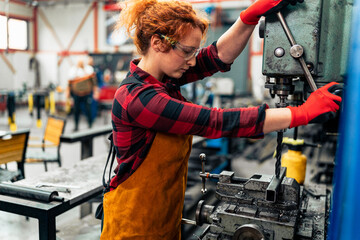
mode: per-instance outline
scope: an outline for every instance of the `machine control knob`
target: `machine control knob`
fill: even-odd
[[[295,45],[293,45],[290,49],[290,55],[295,58],[297,59],[298,58],[302,57],[302,56],[304,52],[304,50],[302,46],[297,44]]]
[[[285,52],[285,50],[281,47],[279,47],[275,49],[274,54],[276,57],[280,58],[284,56]]]

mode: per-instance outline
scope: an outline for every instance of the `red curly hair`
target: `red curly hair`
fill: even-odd
[[[150,44],[151,37],[155,34],[162,34],[176,41],[178,41],[192,29],[199,28],[205,38],[209,23],[207,19],[198,12],[195,11],[190,3],[182,1],[160,0],[128,0],[120,3],[125,4],[121,12],[120,17],[117,23],[117,28],[121,27],[125,27],[127,34],[132,37],[139,53],[142,55],[146,54]],[[165,41],[170,50],[170,43]],[[135,30],[133,34],[131,33]]]

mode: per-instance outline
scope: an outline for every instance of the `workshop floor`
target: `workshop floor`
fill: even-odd
[[[100,221],[94,218],[93,213],[80,220],[80,209],[77,207],[57,217],[57,238],[67,240],[91,240],[99,239],[100,235]],[[38,239],[38,224],[36,219],[31,218],[27,219],[23,216],[2,212],[0,212],[0,239],[9,240],[34,240]],[[261,164],[255,161],[248,161],[240,158],[232,160],[232,167],[237,176],[248,177],[255,173],[269,174],[273,174],[274,168],[274,160],[266,161]],[[25,109],[17,109],[16,116],[18,128],[31,128],[31,136],[42,136],[44,130],[36,128],[36,121],[35,116],[31,117]],[[80,143],[62,144],[61,148],[61,152],[63,163],[63,167],[70,167],[75,163],[80,161]],[[95,156],[108,151],[107,140],[105,136],[101,136],[94,139],[94,146],[96,146],[93,152]],[[25,164],[25,172],[27,177],[35,176],[44,172],[44,166],[41,164]],[[101,117],[97,117],[93,127],[100,126],[110,123],[110,117],[104,115]],[[0,130],[8,130],[7,119],[7,115],[0,114]],[[71,132],[74,128],[73,116],[69,116],[67,120],[65,132]],[[85,117],[81,116],[80,130],[87,128]],[[58,168],[57,164],[48,164],[49,171]],[[43,124],[46,124],[46,114],[42,113]],[[96,207],[99,203],[93,203],[93,212]],[[10,165],[9,168],[16,167]],[[192,239],[197,239],[195,235]]]

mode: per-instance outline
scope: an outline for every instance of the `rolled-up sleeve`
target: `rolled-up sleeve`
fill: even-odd
[[[216,46],[216,42],[214,42],[206,48],[201,49],[199,53],[196,58],[196,66],[192,67],[186,72],[184,74],[179,80],[180,85],[182,85],[211,76],[217,72],[225,72],[230,71],[232,64],[227,64],[221,61],[218,55],[218,51]]]

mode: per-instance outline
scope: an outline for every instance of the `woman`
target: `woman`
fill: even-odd
[[[327,89],[339,86],[334,83],[314,92],[302,106],[277,109],[269,109],[266,104],[258,107],[229,109],[212,109],[187,102],[179,91],[181,85],[201,79],[217,72],[229,71],[231,64],[244,48],[260,16],[276,11],[289,3],[285,1],[259,0],[241,13],[240,17],[226,33],[220,37],[218,41],[203,49],[199,49],[208,27],[208,22],[193,10],[191,4],[181,1],[130,0],[122,11],[118,26],[125,26],[129,34],[134,31],[134,41],[141,58],[132,61],[128,75],[115,94],[112,111],[113,137],[118,165],[115,170],[116,175],[110,182],[110,191],[104,195],[104,211],[102,239],[180,239],[180,228],[187,174],[187,162],[191,149],[192,134],[209,138],[232,137],[262,137],[264,133],[305,124],[321,115],[338,111],[341,98],[330,93]]]

